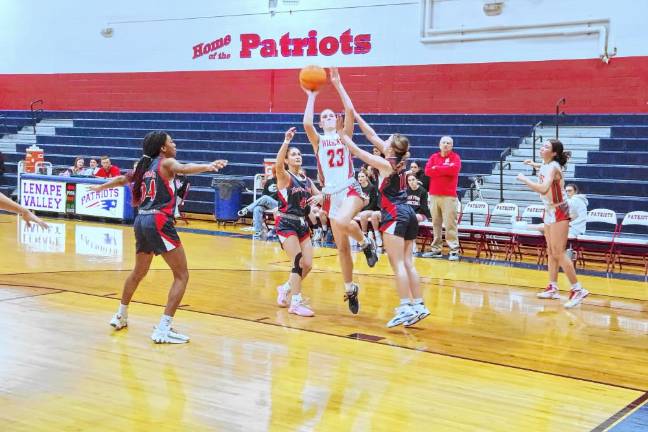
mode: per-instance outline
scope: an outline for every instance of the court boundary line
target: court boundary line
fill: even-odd
[[[10,301],[14,300],[18,300],[28,298],[44,296],[54,294],[58,294],[66,291],[55,288],[48,288],[32,286],[27,286],[23,285],[23,287],[40,289],[51,290],[51,292],[41,293],[26,295],[15,297],[0,299],[0,302]],[[9,286],[19,286],[21,285],[3,284]]]
[[[616,426],[620,424],[624,421],[632,416],[632,414],[642,407],[648,399],[648,391],[611,416],[592,430],[591,432],[603,432],[607,430],[612,427]]]
[[[445,279],[438,277],[420,276],[421,279],[434,286],[446,288],[454,288],[450,286],[441,284],[440,285],[439,280],[446,280],[453,282],[475,283],[493,286],[499,286],[532,290],[537,290],[542,288],[525,285],[514,285],[507,283],[482,282],[477,282],[473,280],[455,279]],[[68,270],[52,271],[32,272],[0,273],[0,283],[3,283],[1,279],[4,276],[19,276],[36,274],[40,275],[70,273],[103,272],[129,272],[133,269],[106,269],[100,270],[95,269],[91,270]],[[282,273],[286,270],[272,269],[253,269],[237,268],[233,269],[223,268],[190,268],[189,271],[221,271],[244,272],[259,272]],[[647,302],[648,299],[615,296],[608,294],[590,294],[597,297],[604,297],[609,299],[624,300],[640,302]],[[605,308],[648,313],[648,310],[639,310],[595,304],[587,302],[583,302],[582,304],[593,307]],[[354,273],[354,275],[366,277],[384,279],[393,277],[393,275],[370,273]],[[341,270],[327,270],[317,269],[310,273],[315,274],[329,273],[333,274],[341,274]],[[291,262],[287,261],[278,261],[267,264],[272,265],[285,264],[289,266]],[[149,272],[156,271],[166,271],[170,273],[171,269],[165,268],[163,269],[149,269]],[[46,288],[49,289],[59,289],[57,288]],[[473,289],[475,292],[480,290]],[[471,289],[469,288],[460,288],[463,289]]]
[[[190,309],[178,308],[184,312],[196,313],[201,315],[214,316],[227,319],[231,319],[243,321],[253,324],[269,325],[275,327],[283,328],[315,334],[380,345],[380,346],[419,352],[472,362],[486,364],[511,369],[578,381],[644,393],[648,393],[648,389],[637,388],[585,378],[581,378],[563,374],[544,371],[526,367],[506,364],[493,361],[477,359],[455,354],[439,352],[427,349],[420,349],[397,344],[382,343],[379,341],[374,341],[350,338],[347,336],[333,333],[289,326],[271,322],[258,321],[254,319],[234,316],[211,312]],[[107,297],[98,294],[94,294],[71,290],[63,289],[54,294],[70,293],[89,296],[94,298],[116,300],[116,298]],[[164,308],[165,305],[137,300],[130,300],[134,303]],[[3,283],[9,286],[19,286],[35,288],[44,288],[33,286]]]
[[[541,266],[531,263],[479,258],[475,257],[461,256],[461,260],[475,264],[481,264],[493,266],[497,266],[519,268],[542,271],[547,271],[547,265]],[[648,281],[648,277],[638,274],[606,272],[597,270],[579,269],[579,274],[607,279],[610,278],[614,279],[644,282]],[[198,228],[176,227],[178,232],[184,232],[198,235],[221,236],[236,238],[249,239],[253,240],[251,234],[238,233],[227,231],[213,230]],[[320,245],[319,248],[334,249],[338,249],[327,244],[325,245]],[[257,240],[267,243],[272,242],[271,240]],[[416,258],[424,258],[419,256]]]

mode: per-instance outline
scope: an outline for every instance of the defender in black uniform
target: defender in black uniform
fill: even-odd
[[[396,310],[396,314],[386,325],[390,327],[402,324],[409,327],[429,315],[429,310],[424,306],[420,285],[420,280],[413,262],[412,251],[418,232],[418,221],[412,208],[407,202],[405,165],[409,152],[409,140],[404,136],[395,133],[386,141],[381,140],[372,128],[356,113],[355,117],[361,129],[369,141],[385,155],[384,159],[360,149],[343,131],[339,131],[342,140],[353,154],[371,166],[379,170],[382,181],[379,187],[380,195],[381,221],[380,230],[383,234],[383,242],[395,275],[400,304]]]
[[[306,219],[310,206],[321,202],[322,196],[312,181],[301,173],[302,159],[301,151],[294,147],[288,147],[297,130],[293,127],[286,132],[284,141],[277,155],[277,162],[276,166],[279,207],[276,219],[276,231],[283,248],[294,263],[288,282],[277,287],[278,294],[277,302],[280,307],[288,307],[289,312],[300,316],[311,317],[315,315],[312,309],[304,303],[301,294],[301,282],[311,270],[313,254],[309,228]],[[289,293],[293,295],[289,301]]]
[[[154,342],[179,344],[189,342],[189,337],[176,332],[171,326],[172,319],[185,291],[188,279],[187,263],[185,254],[174,226],[174,212],[176,204],[176,192],[174,186],[174,178],[176,174],[194,174],[211,171],[217,171],[226,166],[227,160],[219,160],[206,164],[181,164],[175,159],[176,145],[166,132],[158,131],[147,134],[143,142],[143,156],[138,162],[135,170],[113,179],[106,183],[90,188],[97,192],[108,188],[130,184],[132,188],[133,205],[140,208],[134,223],[136,242],[136,256],[135,267],[124,283],[121,303],[118,311],[112,318],[109,324],[117,330],[127,327],[128,306],[138,285],[147,273],[154,255],[161,255],[173,272],[174,280],[169,293],[167,305],[159,324],[155,327],[151,337]]]

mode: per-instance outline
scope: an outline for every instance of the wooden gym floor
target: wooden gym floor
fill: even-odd
[[[398,302],[386,256],[371,270],[360,256],[356,256],[357,281],[361,284],[360,315],[351,315],[342,299],[343,293],[335,249],[317,248],[313,272],[303,288],[317,315],[313,319],[297,317],[275,306],[275,287],[286,279],[290,264],[276,242],[252,241],[233,228],[225,235],[214,235],[215,224],[191,222],[192,232],[181,232],[191,271],[189,286],[174,325],[193,339],[184,346],[156,346],[148,338],[161,313],[172,275],[159,257],[133,299],[128,329],[114,333],[107,323],[117,307],[121,285],[133,263],[134,243],[131,227],[56,219],[48,233],[26,228],[14,216],[0,215],[3,263],[0,278],[0,431],[65,431],[69,430],[184,431],[552,431],[627,430],[628,417],[644,411],[648,388],[648,283],[583,275],[582,284],[592,292],[581,307],[566,312],[559,301],[539,301],[534,294],[546,284],[546,272],[512,267],[428,259],[416,259],[431,316],[412,329],[384,327]],[[568,286],[561,275],[561,288]]]

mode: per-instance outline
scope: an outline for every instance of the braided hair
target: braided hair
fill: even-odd
[[[142,146],[143,151],[143,155],[138,162],[133,176],[132,195],[132,202],[135,207],[139,206],[142,200],[142,186],[144,173],[148,170],[153,160],[159,156],[162,148],[165,144],[167,140],[168,134],[163,131],[151,131],[144,138]]]

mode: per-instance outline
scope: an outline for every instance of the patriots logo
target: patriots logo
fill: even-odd
[[[117,200],[111,199],[107,199],[109,200],[102,200],[100,201],[101,205],[101,208],[108,211],[117,206]]]

